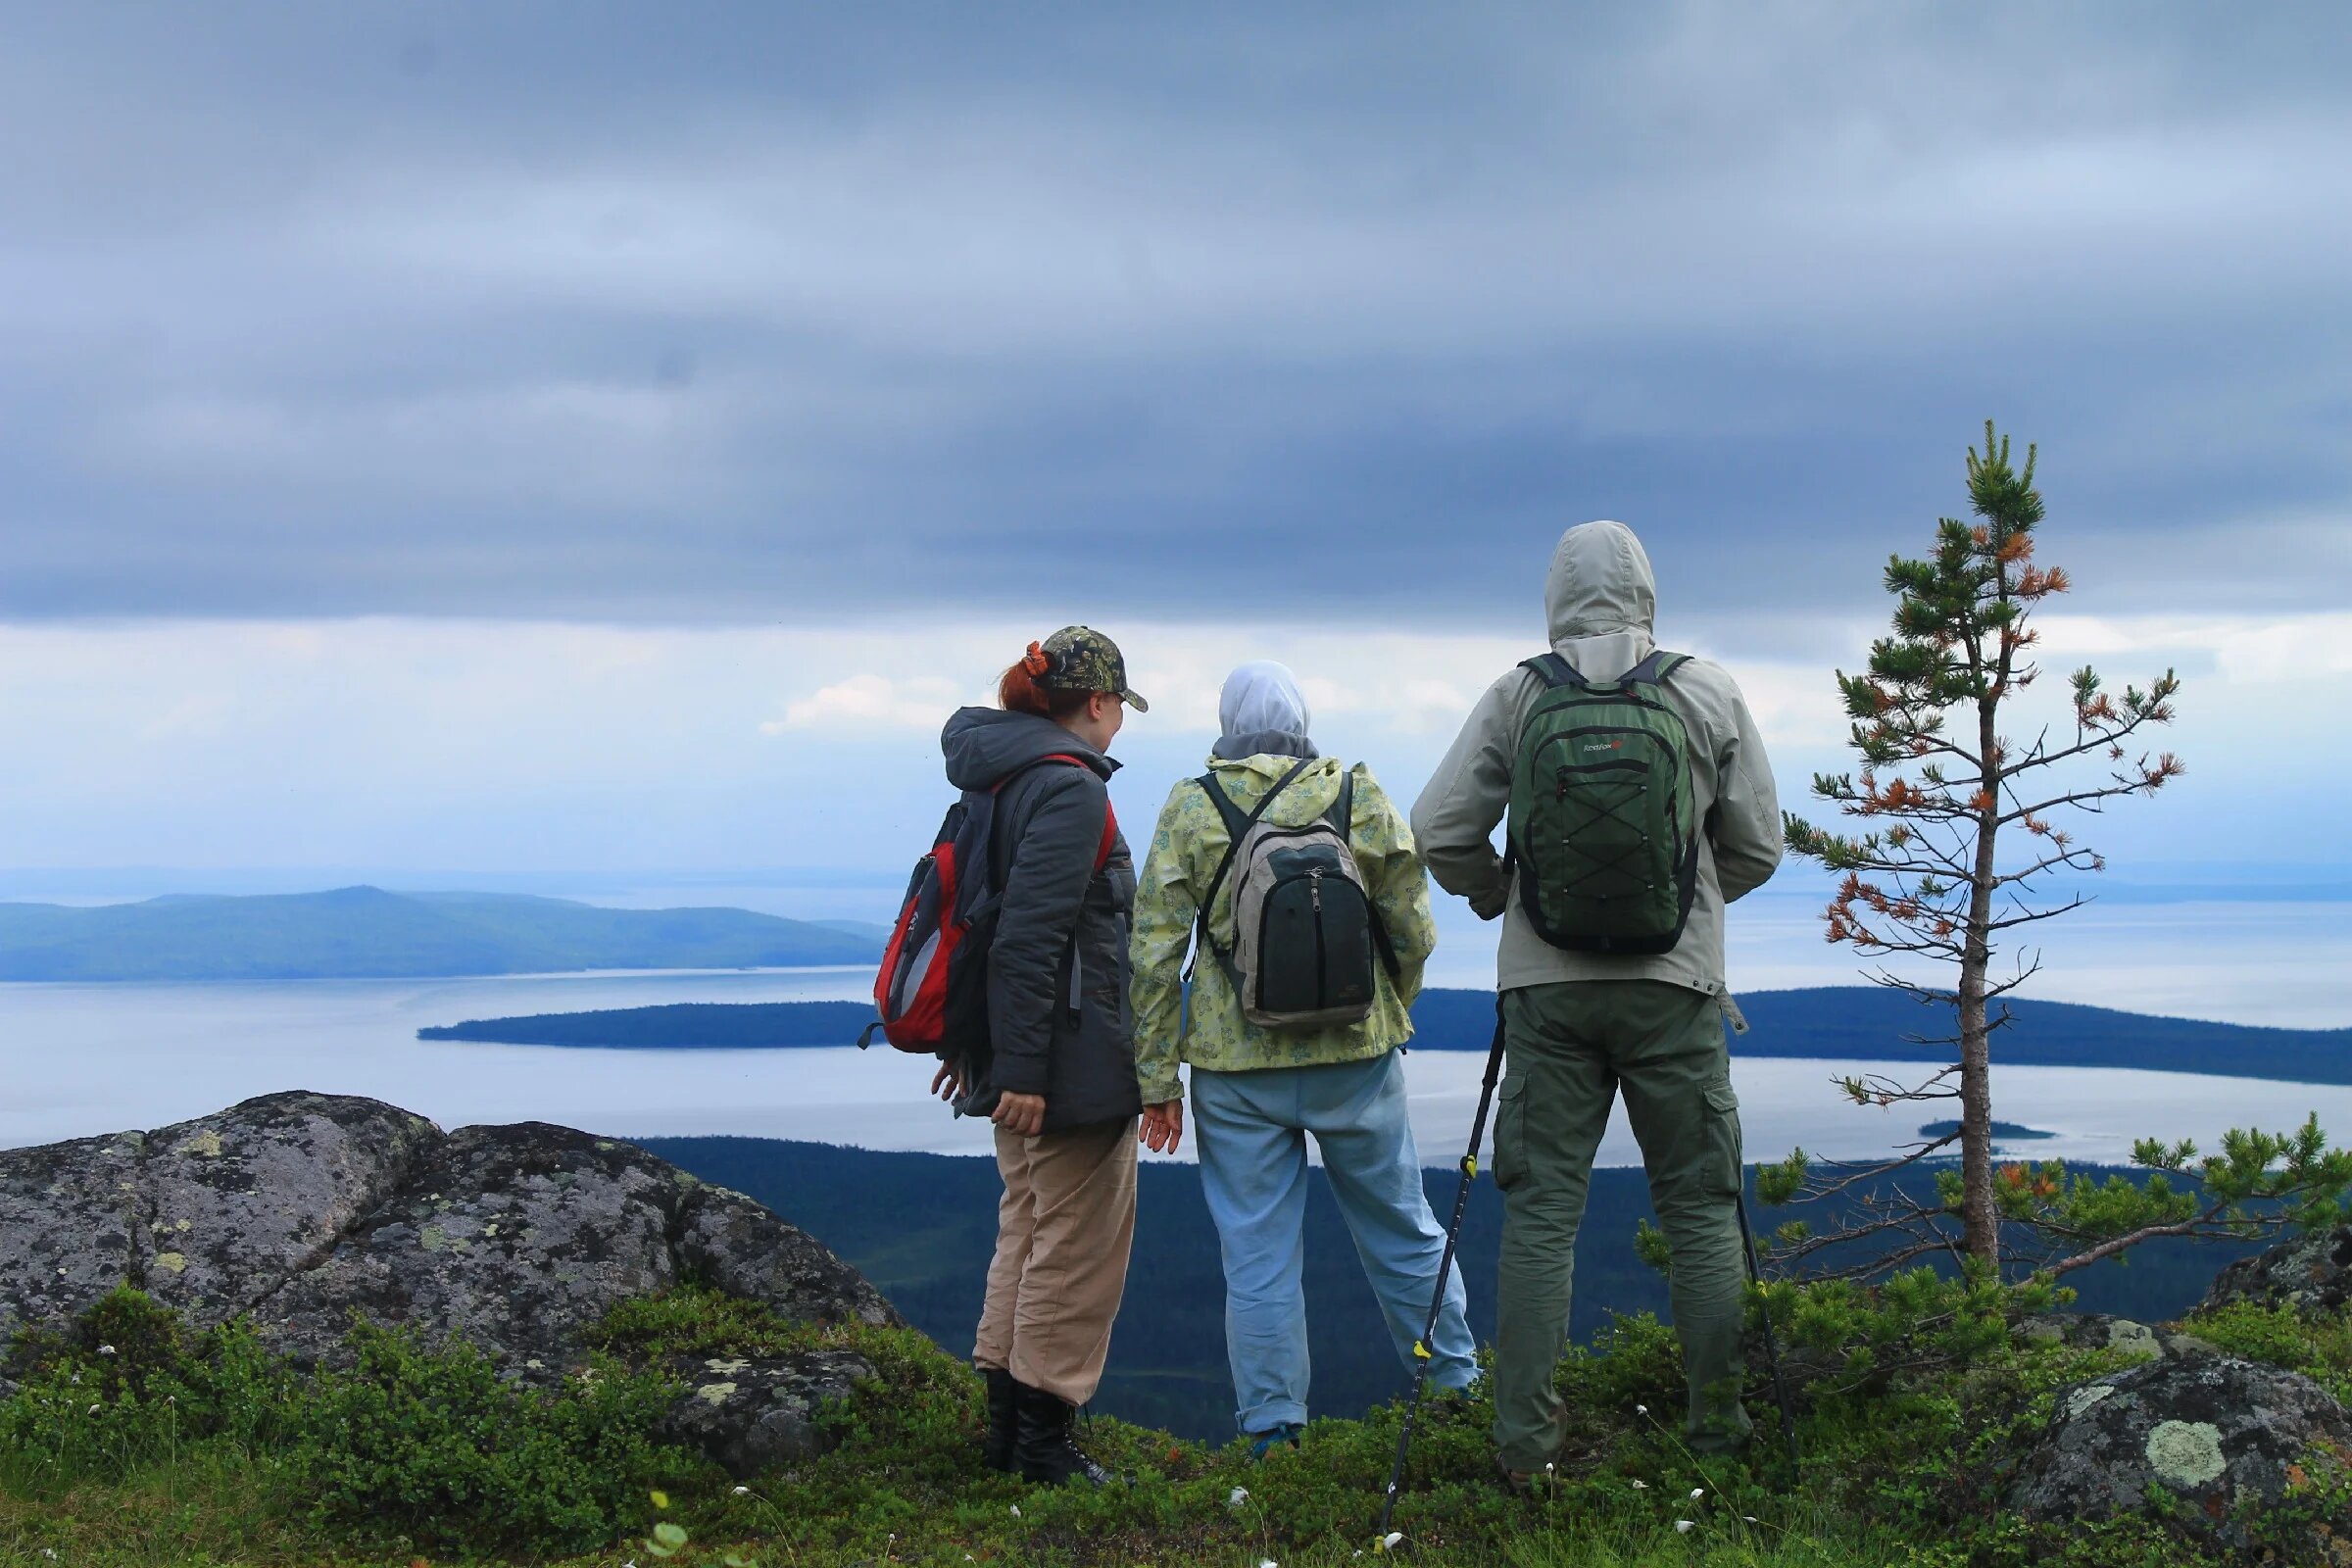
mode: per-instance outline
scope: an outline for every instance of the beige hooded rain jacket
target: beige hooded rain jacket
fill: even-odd
[[[1507,811],[1513,760],[1527,711],[1544,688],[1536,673],[1516,666],[1489,687],[1411,811],[1411,831],[1429,870],[1442,889],[1466,899],[1483,919],[1505,913],[1498,956],[1498,988],[1504,991],[1564,981],[1652,978],[1720,997],[1725,994],[1724,906],[1769,879],[1783,856],[1783,838],[1775,785],[1760,735],[1733,677],[1715,663],[1693,657],[1668,676],[1664,694],[1684,721],[1690,740],[1692,780],[1702,824],[1696,893],[1683,937],[1664,955],[1626,956],[1571,953],[1542,941],[1525,917],[1493,838]],[[1632,667],[1652,651],[1655,591],[1650,563],[1636,536],[1622,524],[1604,519],[1570,528],[1556,547],[1545,588],[1550,646],[1587,679],[1610,679]]]

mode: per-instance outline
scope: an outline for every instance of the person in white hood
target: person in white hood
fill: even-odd
[[[1766,881],[1784,850],[1776,791],[1761,737],[1734,679],[1716,664],[1690,658],[1668,665],[1659,693],[1684,729],[1696,832],[1695,872],[1681,935],[1667,951],[1639,954],[1570,951],[1545,941],[1523,906],[1523,884],[1492,841],[1509,807],[1520,737],[1550,687],[1543,674],[1517,666],[1490,686],[1412,809],[1412,828],[1434,878],[1485,918],[1505,917],[1497,957],[1508,1061],[1496,1107],[1494,1175],[1505,1200],[1494,1373],[1497,1461],[1515,1489],[1551,1461],[1565,1438],[1552,1374],[1568,1325],[1574,1251],[1595,1152],[1620,1090],[1650,1179],[1653,1203],[1673,1252],[1670,1300],[1690,1381],[1688,1439],[1694,1451],[1723,1452],[1743,1446],[1751,1425],[1740,1402],[1742,1259],[1737,1208],[1743,1179],[1737,1102],[1729,1077],[1723,926],[1725,906]],[[1545,589],[1550,647],[1584,682],[1615,683],[1652,656],[1655,596],[1650,563],[1631,529],[1611,520],[1571,527],[1556,546]]]
[[[1399,1047],[1411,1034],[1410,1008],[1435,939],[1425,876],[1404,819],[1365,766],[1320,756],[1310,737],[1307,703],[1287,667],[1261,660],[1234,669],[1220,697],[1221,730],[1203,777],[1178,783],[1161,812],[1138,888],[1131,952],[1138,1081],[1146,1106],[1142,1137],[1153,1151],[1174,1151],[1184,1133],[1185,1105],[1179,1063],[1188,1064],[1204,1197],[1218,1230],[1227,1283],[1227,1341],[1237,1398],[1237,1424],[1257,1456],[1298,1440],[1306,1416],[1309,1378],[1301,1252],[1309,1134],[1316,1140],[1332,1193],[1356,1244],[1402,1363],[1410,1370],[1437,1285],[1446,1235],[1431,1211],[1408,1120]],[[1208,792],[1213,786],[1239,814],[1265,804],[1264,822],[1294,828],[1340,815],[1343,785],[1348,789],[1347,842],[1396,966],[1373,965],[1371,1006],[1360,1022],[1264,1028],[1246,1017],[1232,972],[1219,960],[1197,964],[1186,1017],[1185,960],[1197,930],[1232,949],[1236,878],[1218,874],[1235,835]],[[1464,1389],[1478,1373],[1456,1267],[1430,1347],[1432,1379],[1443,1388]]]

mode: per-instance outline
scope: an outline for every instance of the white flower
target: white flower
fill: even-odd
[[[1694,1526],[1691,1520],[1676,1520],[1675,1527],[1678,1534],[1688,1534]]]
[[[101,1356],[114,1356],[117,1352],[115,1347],[110,1344],[103,1344],[97,1348],[97,1353]]]
[[[1384,1538],[1382,1545],[1387,1548],[1393,1548],[1401,1544],[1404,1538],[1402,1532],[1392,1532]]]
[[[1012,1517],[1017,1518],[1021,1517],[1021,1511],[1017,1503],[1011,1505],[1009,1510]]]
[[[1245,1488],[1235,1487],[1229,1494],[1228,1503],[1229,1508],[1239,1508],[1247,1502],[1250,1494]]]
[[[732,1489],[732,1495],[745,1495],[750,1494],[751,1489],[746,1486],[738,1485]]]
[[[1752,1524],[1759,1524],[1760,1520],[1755,1516],[1741,1516],[1743,1521]]]
[[[1645,1416],[1648,1414],[1648,1407],[1644,1404],[1638,1403],[1636,1406],[1636,1414]]]
[[[1695,1499],[1702,1498],[1705,1494],[1705,1490],[1702,1488],[1694,1488],[1690,1494],[1690,1498]]]
[[[1633,1479],[1630,1485],[1636,1490],[1648,1490],[1648,1484],[1639,1479]]]
[[[98,1413],[102,1407],[99,1403],[94,1403],[89,1406],[87,1413],[92,1414]]]
[[[1258,1568],[1279,1568],[1278,1563],[1273,1559],[1262,1559],[1258,1565]]]

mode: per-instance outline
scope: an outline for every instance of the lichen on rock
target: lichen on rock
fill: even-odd
[[[2145,1446],[2147,1461],[2156,1478],[2174,1490],[2189,1490],[2201,1487],[2223,1474],[2229,1464],[2222,1450],[2220,1430],[2211,1423],[2169,1420],[2158,1423],[2149,1434]]]

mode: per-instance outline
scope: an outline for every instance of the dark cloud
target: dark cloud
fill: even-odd
[[[1132,614],[1279,608],[1299,615],[1465,618],[1525,587],[1561,524],[1602,514],[1633,521],[1689,606],[1847,606],[1960,495],[1961,455],[1987,413],[2041,445],[2060,557],[2145,606],[2340,603],[2352,470],[2352,310],[2337,276],[2352,240],[2352,48],[2340,9],[1640,6],[1551,22],[1474,8],[1341,7],[1268,20],[1259,8],[622,7],[515,5],[12,9],[0,68],[0,615],[435,612],[752,620],[1084,598]]]

